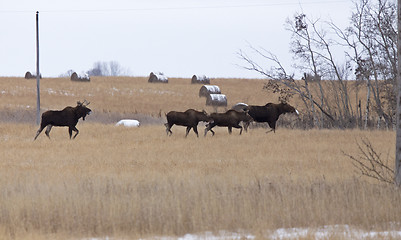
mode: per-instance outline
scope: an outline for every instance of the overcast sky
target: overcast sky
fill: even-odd
[[[351,0],[141,0],[18,0],[8,1],[2,0],[0,4],[0,76],[24,76],[26,71],[36,72],[36,45],[35,14],[39,10],[40,60],[40,71],[44,77],[56,77],[71,69],[80,74],[92,68],[96,61],[117,61],[130,76],[148,76],[151,71],[162,72],[169,77],[180,77],[189,78],[196,74],[212,77],[259,78],[260,74],[240,68],[245,64],[236,53],[241,50],[251,55],[250,45],[267,49],[277,54],[286,66],[291,66],[291,56],[289,52],[290,33],[283,28],[287,17],[293,17],[296,12],[303,12],[315,18],[331,19],[340,26],[347,26],[353,5]]]

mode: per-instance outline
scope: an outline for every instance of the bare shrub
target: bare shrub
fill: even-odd
[[[353,165],[356,169],[356,171],[363,175],[377,180],[385,183],[394,184],[394,169],[390,166],[389,162],[391,162],[388,153],[385,159],[382,158],[382,154],[377,152],[374,148],[371,143],[368,139],[361,139],[362,143],[357,143],[360,154],[359,156],[355,156],[342,152],[348,157],[349,157]]]

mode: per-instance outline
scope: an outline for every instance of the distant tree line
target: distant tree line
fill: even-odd
[[[301,97],[306,110],[303,120],[306,127],[368,128],[379,124],[383,127],[391,128],[395,126],[396,116],[395,82],[397,73],[397,5],[395,1],[389,0],[354,0],[349,26],[344,29],[339,28],[334,22],[309,18],[305,13],[296,13],[293,18],[288,18],[285,24],[287,30],[291,32],[291,41],[290,48],[294,61],[293,68],[302,75],[295,81],[295,73],[289,73],[275,54],[266,49],[251,47],[251,51],[264,59],[263,64],[258,62],[241,50],[238,54],[245,62],[244,68],[258,72],[270,80],[265,84],[264,89],[270,92],[280,93],[281,100],[288,100],[294,96]],[[359,96],[362,87],[366,87],[366,96]],[[339,48],[343,50],[344,54],[340,56],[337,54]],[[362,97],[367,106],[360,105]],[[271,66],[267,70],[263,65]],[[351,93],[357,97],[351,99]],[[372,120],[373,115],[377,117],[375,121]]]
[[[119,76],[126,75],[128,74],[128,70],[124,68],[116,61],[112,61],[106,62],[99,61],[94,63],[93,68],[87,71],[87,73],[91,76]]]
[[[98,61],[94,63],[92,68],[85,72],[87,74],[90,76],[125,76],[129,74],[129,70],[123,67],[116,61],[111,61],[107,62],[103,61]],[[70,77],[74,70],[68,70],[66,73],[59,75],[61,77]]]

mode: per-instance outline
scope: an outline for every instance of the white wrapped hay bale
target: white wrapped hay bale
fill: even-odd
[[[160,73],[155,73],[151,72],[148,80],[149,83],[168,83],[168,79],[163,73],[159,72]]]
[[[194,84],[210,84],[210,80],[207,76],[203,75],[193,75],[192,80],[191,78],[191,83]]]
[[[199,93],[199,97],[207,97],[211,94],[221,94],[221,90],[220,89],[217,85],[203,85],[200,89]]]
[[[227,99],[226,95],[222,94],[209,94],[207,97],[206,101],[206,105],[209,106],[222,106],[226,107],[227,105]]]
[[[140,122],[138,120],[128,119],[123,119],[118,122],[117,122],[115,126],[133,127],[138,127],[140,126]]]

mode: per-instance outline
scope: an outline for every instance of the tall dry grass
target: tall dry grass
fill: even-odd
[[[178,236],[187,233],[224,230],[231,231],[243,230],[255,234],[261,239],[265,237],[267,231],[283,227],[312,227],[337,224],[347,224],[367,229],[380,229],[399,228],[401,192],[392,186],[375,183],[356,174],[349,160],[341,153],[358,154],[357,148],[353,141],[365,136],[381,152],[391,154],[394,150],[394,133],[389,131],[356,131],[312,130],[308,131],[281,129],[273,133],[265,134],[263,129],[254,129],[240,136],[236,130],[230,136],[225,128],[216,129],[216,135],[196,138],[193,132],[185,139],[185,128],[173,127],[173,136],[167,137],[163,125],[146,126],[139,128],[125,128],[84,122],[79,124],[80,133],[74,141],[68,139],[67,128],[53,128],[50,141],[43,133],[36,141],[32,141],[37,126],[26,124],[0,124],[0,151],[2,155],[0,163],[0,238],[21,239],[65,239],[91,237],[135,238],[160,235]]]
[[[231,136],[224,127],[216,129],[216,135],[196,138],[193,132],[185,139],[185,128],[174,126],[172,137],[167,137],[162,123],[164,112],[189,108],[215,110],[205,107],[205,99],[197,97],[200,85],[190,85],[190,79],[169,79],[169,84],[148,84],[146,78],[94,78],[88,83],[72,82],[66,78],[41,80],[41,96],[42,110],[59,109],[87,98],[94,113],[76,127],[81,131],[75,140],[68,140],[67,128],[53,128],[50,141],[43,133],[34,143],[33,138],[38,127],[33,125],[36,105],[36,82],[19,78],[0,78],[0,239],[77,239],[86,237],[107,236],[130,239],[160,235],[178,236],[187,233],[225,230],[250,232],[263,239],[269,230],[284,227],[313,227],[336,224],[347,224],[366,229],[399,229],[401,196],[398,189],[360,177],[342,151],[352,155],[359,155],[356,141],[365,136],[384,157],[391,156],[394,151],[394,131],[356,131],[314,130],[306,131],[285,129],[280,126],[275,134],[256,128],[239,137],[236,128]],[[261,105],[267,102],[276,102],[278,96],[262,91],[264,80],[230,79],[213,79],[212,84],[218,85],[227,96],[229,106],[241,101]],[[138,128],[123,128],[98,122],[114,123],[114,119],[141,114],[161,120]],[[302,111],[302,103],[294,98],[290,103]]]

